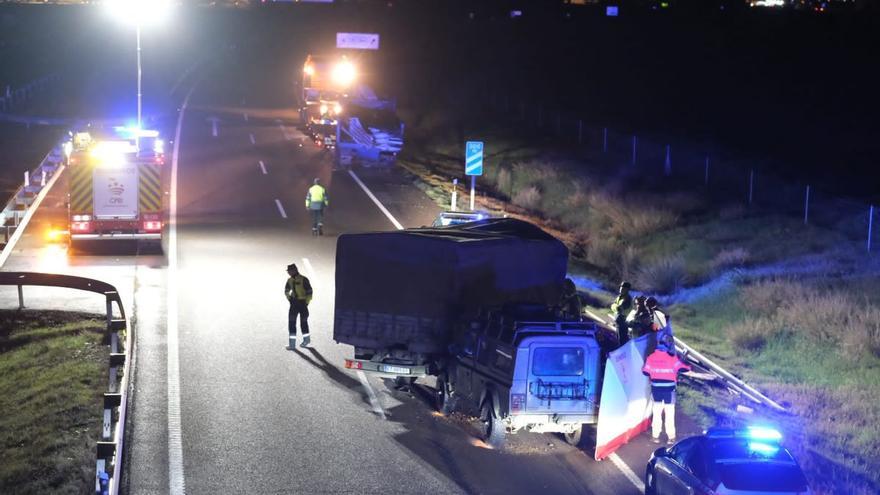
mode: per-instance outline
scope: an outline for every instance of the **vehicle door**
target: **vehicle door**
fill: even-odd
[[[477,352],[479,337],[478,332],[472,329],[466,331],[459,340],[456,355],[456,361],[454,381],[455,393],[459,398],[463,398],[473,406],[473,402],[479,399],[479,397],[473,398],[473,382],[475,359]]]
[[[598,385],[598,347],[589,346],[586,339],[578,338],[546,338],[529,341],[529,357],[525,412],[535,414],[591,414],[595,409],[595,397]]]
[[[671,450],[670,455],[658,459],[655,470],[657,493],[665,495],[703,495],[701,488],[703,484],[694,473],[694,466],[705,466],[704,451],[701,446],[699,437],[694,437],[680,442]]]

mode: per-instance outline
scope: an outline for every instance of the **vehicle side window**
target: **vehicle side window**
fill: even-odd
[[[688,463],[690,461],[692,453],[694,452],[697,446],[697,438],[690,438],[682,441],[675,446],[672,451],[670,457],[680,466],[687,469]]]
[[[702,444],[698,442],[686,458],[684,467],[692,473],[696,477],[703,482],[706,483],[709,474],[707,466],[707,453],[705,448]]]
[[[495,349],[495,356],[493,366],[498,369],[505,372],[510,371],[513,361],[513,351],[505,346],[498,345]]]
[[[478,341],[477,362],[485,365],[489,363],[491,358],[494,351],[495,346],[493,342],[489,341],[485,336],[481,336]]]

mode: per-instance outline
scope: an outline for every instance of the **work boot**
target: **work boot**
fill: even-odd
[[[666,445],[673,445],[676,441],[676,439],[674,438],[668,438],[666,443],[668,444]]]
[[[296,346],[296,338],[294,337],[290,337],[289,340],[289,345],[285,346],[285,349],[288,350],[294,350]]]
[[[318,234],[318,229],[315,227],[313,227],[312,231],[312,235],[315,236],[319,235]]]
[[[655,444],[659,444],[660,442],[660,438],[658,437],[653,437],[652,435],[651,442]]]
[[[309,347],[310,343],[310,336],[307,334],[303,337],[303,341],[301,345],[303,348]]]

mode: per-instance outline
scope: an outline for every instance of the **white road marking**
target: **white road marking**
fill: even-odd
[[[284,125],[279,123],[279,127],[283,135],[285,140],[292,140],[292,136]]]
[[[367,392],[369,400],[374,412],[384,420],[386,416],[371,385],[370,384],[364,372],[360,370],[357,370],[356,374],[359,380]]]
[[[255,139],[253,134],[251,133],[250,132],[249,136],[251,144],[254,144],[255,146]]]
[[[244,119],[247,123],[249,121],[249,117],[247,113],[244,113]]]
[[[45,187],[43,187],[36,197],[31,205],[27,210],[20,223],[13,233],[6,245],[0,253],[0,268],[4,265],[19,240],[23,235],[30,220],[46,197],[53,186],[64,170],[66,166],[62,165],[55,173]]]
[[[275,202],[280,214],[285,220],[287,217],[286,213],[279,199],[275,199]]]
[[[317,280],[316,274],[314,269],[309,259],[307,258],[303,258],[303,262],[308,276],[311,280]]]
[[[259,163],[261,170],[264,175],[267,175],[267,170],[263,161],[261,160],[260,159]]]
[[[611,461],[623,474],[640,492],[644,492],[645,487],[643,482],[629,467],[616,453],[611,453],[608,457]]]
[[[349,170],[349,174],[368,196],[377,206],[380,210],[391,222],[398,230],[403,230],[404,228],[393,216],[358,177],[353,170]]]
[[[178,258],[176,225],[177,205],[177,176],[182,125],[189,99],[195,88],[195,83],[185,97],[178,119],[173,150],[170,195],[168,258],[167,318],[167,391],[168,446],[169,480],[169,494],[174,495],[185,495],[185,482],[183,462],[181,417],[180,408],[180,389],[178,309]]]

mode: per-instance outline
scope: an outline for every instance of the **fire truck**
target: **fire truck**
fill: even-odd
[[[335,56],[324,56],[308,55],[303,67],[302,90],[300,115],[306,130],[318,144],[331,149],[335,147],[338,118],[343,111],[342,102],[357,79],[357,69],[353,61],[345,55]]]
[[[166,210],[163,190],[165,157],[164,142],[156,130],[143,130],[118,127],[108,131],[90,130],[73,133],[68,149],[68,204],[69,216],[68,235],[70,246],[74,248],[86,241],[131,240],[162,244]]]

